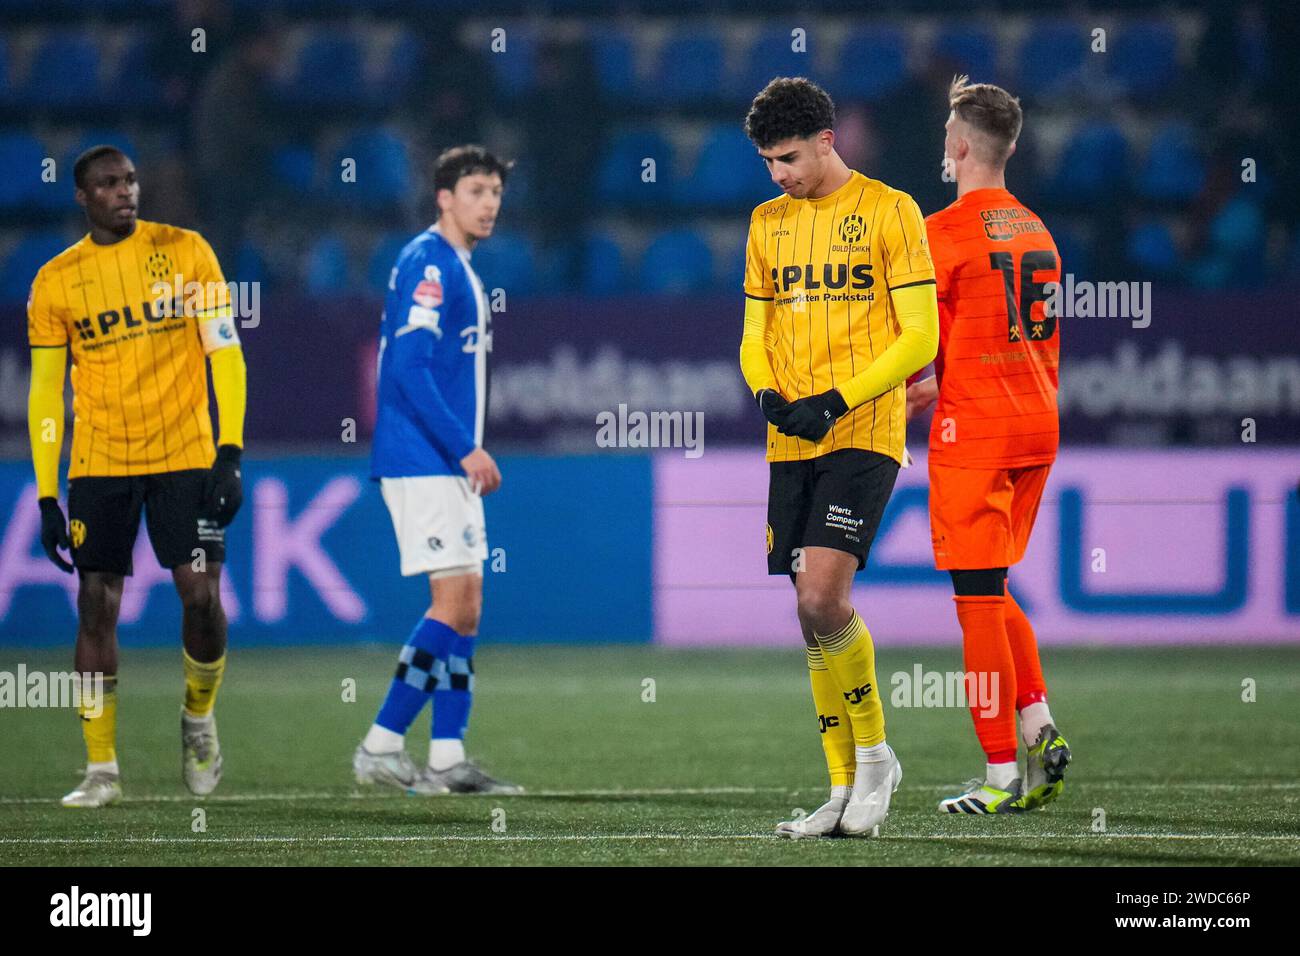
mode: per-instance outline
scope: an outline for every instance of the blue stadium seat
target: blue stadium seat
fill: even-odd
[[[631,38],[624,32],[613,29],[596,29],[592,35],[592,51],[597,77],[603,91],[612,98],[625,99],[632,97],[636,88],[635,48]]]
[[[381,295],[386,292],[391,273],[400,252],[413,237],[410,233],[388,232],[379,237],[372,251],[367,268],[367,287]]]
[[[45,149],[35,137],[25,132],[0,133],[0,209],[8,209],[40,203],[42,193],[55,191],[59,188],[57,184],[44,183],[41,179],[42,164],[47,155]],[[70,179],[70,167],[67,172]]]
[[[1059,253],[1063,280],[1066,273],[1072,273],[1076,280],[1094,278],[1092,270],[1092,250],[1084,235],[1067,220],[1053,220],[1050,229]]]
[[[21,238],[0,266],[0,301],[9,303],[25,301],[29,293],[31,284],[42,265],[71,245],[61,233],[51,230],[29,233]]]
[[[236,249],[233,268],[228,278],[240,282],[255,282],[265,288],[269,280],[269,271],[264,253],[260,247],[246,238]]]
[[[715,266],[714,285],[720,289],[739,293],[743,284],[746,268],[746,235],[741,235],[728,244],[726,254],[718,257]]]
[[[504,52],[488,52],[488,61],[494,74],[499,92],[508,97],[518,97],[532,90],[535,86],[536,70],[537,38],[530,33],[517,27],[506,28],[505,41],[506,47]]]
[[[626,289],[628,281],[626,261],[622,248],[612,236],[602,233],[591,233],[583,242],[581,274],[582,292],[591,295],[610,295],[620,293]]]
[[[1196,138],[1190,124],[1179,122],[1166,125],[1154,137],[1137,180],[1137,191],[1142,197],[1159,201],[1183,201],[1191,199],[1200,192],[1205,178],[1205,164],[1195,144]]]
[[[712,128],[706,136],[697,158],[693,174],[675,190],[674,200],[679,205],[714,207],[751,207],[776,195],[779,191],[772,183],[764,165],[742,129],[733,123],[725,123]]]
[[[521,234],[505,231],[494,235],[474,250],[473,265],[490,298],[494,289],[503,288],[508,296],[532,293],[536,285],[536,256],[531,242]]]
[[[380,71],[371,97],[382,102],[391,102],[393,98],[407,91],[426,61],[425,50],[421,41],[417,36],[409,32],[403,32],[392,46]]]
[[[308,104],[355,105],[366,99],[362,51],[357,41],[347,36],[325,35],[313,37],[307,41],[299,52],[293,75],[284,91],[286,98],[299,103]]]
[[[339,199],[357,202],[374,207],[397,203],[408,197],[412,188],[412,171],[406,143],[394,131],[384,128],[357,131],[347,139],[337,153],[329,172],[332,195]],[[345,157],[356,160],[356,183],[344,183],[340,178],[341,163]]]
[[[5,103],[12,99],[14,95],[12,71],[12,61],[6,37],[0,36],[0,103]]]
[[[712,252],[705,240],[693,231],[683,229],[664,232],[653,240],[646,251],[641,264],[640,287],[647,292],[661,294],[677,294],[702,291],[710,287],[713,281]]]
[[[1177,36],[1173,26],[1164,22],[1147,21],[1128,23],[1112,31],[1108,37],[1108,54],[1105,59],[1109,74],[1132,94],[1141,97],[1155,95],[1165,90],[1175,79],[1178,71],[1177,54]]]
[[[967,23],[949,23],[941,29],[935,40],[933,52],[934,56],[948,61],[956,72],[969,75],[973,82],[997,82],[999,78],[998,61],[998,38],[992,31]]]
[[[349,288],[348,254],[346,246],[341,237],[333,233],[323,235],[314,242],[307,252],[304,264],[303,283],[308,295],[324,297],[341,293]]]
[[[1018,57],[1020,94],[1040,96],[1056,94],[1078,80],[1082,73],[1085,58],[1090,55],[1090,34],[1079,24],[1067,21],[1040,22],[1033,23],[1020,48]]]
[[[904,30],[891,26],[875,26],[858,29],[849,34],[841,45],[833,88],[837,97],[855,97],[873,100],[882,98],[902,84],[907,79],[907,60],[908,38]]]
[[[114,101],[121,104],[144,105],[157,105],[161,99],[163,88],[155,69],[150,38],[141,34],[132,39],[119,60],[114,77],[108,88]]]
[[[1128,162],[1128,142],[1122,130],[1114,124],[1102,121],[1087,124],[1076,130],[1060,153],[1051,188],[1058,201],[1087,202],[1122,193],[1125,188]]]
[[[309,146],[292,145],[277,148],[271,158],[272,173],[276,181],[291,192],[304,195],[313,192],[316,180],[316,156]]]
[[[675,156],[672,144],[657,131],[650,129],[624,131],[614,137],[602,152],[597,172],[597,193],[601,201],[621,206],[640,207],[665,204],[671,199]],[[643,162],[646,158],[654,158],[656,179],[653,183],[642,182]]]
[[[724,94],[723,83],[724,45],[720,36],[710,33],[702,33],[692,29],[679,31],[668,37],[660,48],[651,91],[653,98],[666,103],[673,103],[715,99]]]
[[[1127,243],[1127,257],[1131,263],[1147,272],[1162,275],[1172,275],[1177,271],[1180,261],[1180,255],[1172,234],[1167,225],[1159,220],[1149,220],[1139,224],[1130,234]]]
[[[779,28],[763,30],[745,53],[743,66],[737,79],[734,91],[737,96],[749,98],[761,89],[773,78],[779,76],[803,76],[822,82],[814,67],[814,58],[819,55],[814,42],[818,35],[815,31],[805,37],[805,52],[797,52],[792,49],[793,38],[790,29]]]
[[[34,105],[62,105],[96,103],[101,101],[99,78],[100,52],[92,38],[84,33],[61,31],[46,36],[39,45],[32,60],[22,97]]]

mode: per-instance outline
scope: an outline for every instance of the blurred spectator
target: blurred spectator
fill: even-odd
[[[604,142],[605,123],[600,92],[590,45],[584,41],[544,43],[538,54],[536,87],[525,100],[523,124],[527,163],[532,172],[530,195],[545,254],[556,259],[555,278],[566,284],[578,283],[579,255],[584,228],[592,212],[595,150]]]
[[[222,260],[233,258],[245,218],[260,205],[262,194],[270,191],[270,162],[277,120],[271,96],[271,83],[281,55],[282,43],[279,29],[273,22],[259,21],[254,28],[239,38],[203,82],[192,113],[194,162],[199,210],[204,230]]]

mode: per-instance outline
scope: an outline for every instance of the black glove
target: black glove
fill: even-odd
[[[823,393],[792,402],[781,411],[783,421],[778,423],[778,431],[782,434],[816,442],[824,437],[838,418],[848,412],[848,406],[838,391],[832,389]]]
[[[242,504],[242,484],[240,468],[241,448],[234,445],[223,445],[218,448],[215,461],[206,478],[204,493],[204,507],[205,517],[214,520],[219,528],[223,528],[230,524]]]
[[[768,422],[774,425],[780,425],[784,419],[784,410],[788,408],[790,404],[773,388],[762,388],[755,396],[759,408]]]
[[[38,502],[41,514],[41,542],[45,552],[52,562],[69,574],[74,571],[74,566],[58,553],[59,548],[71,550],[65,517],[56,497],[42,497]]]

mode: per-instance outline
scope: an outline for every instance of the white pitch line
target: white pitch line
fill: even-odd
[[[272,792],[241,794],[226,794],[203,797],[188,795],[162,795],[124,796],[119,803],[233,803],[252,802],[343,799],[347,800],[394,799],[404,796],[395,789],[373,791],[299,792]],[[583,797],[635,797],[714,795],[743,795],[748,794],[794,792],[782,787],[754,788],[734,787],[711,788],[671,788],[628,790],[556,790],[532,791],[519,795],[489,794],[449,794],[427,799],[444,799],[448,797],[468,796],[564,798]],[[0,798],[0,805],[37,805],[54,803],[50,797],[22,797],[18,798]]]
[[[781,840],[774,834],[691,834],[669,833],[665,834],[648,834],[472,835],[398,836],[394,835],[294,837],[290,836],[196,837],[0,838],[0,845],[113,845],[224,844],[269,844],[424,843],[553,842],[724,841]],[[1032,834],[903,834],[883,836],[875,839],[886,841],[922,840],[926,841],[965,840],[973,841],[1056,840],[1064,839],[1102,841],[1131,840],[1161,840],[1247,842],[1278,841],[1300,843],[1300,836],[1199,834],[1119,833],[1036,833]]]
[[[202,797],[184,794],[123,796],[121,803],[218,803],[289,802],[303,800],[345,800],[394,799],[402,796],[396,790],[360,791],[257,792],[246,794],[224,794]],[[644,798],[668,796],[740,795],[772,793],[786,793],[792,796],[813,794],[820,791],[783,787],[707,787],[697,788],[554,790],[531,791],[514,797],[557,798]],[[1172,783],[1111,779],[1081,781],[1075,786],[1090,789],[1226,791],[1300,789],[1300,781],[1268,783]],[[55,802],[52,797],[0,797],[0,806],[46,805]],[[930,784],[901,786],[905,792],[948,792],[956,785]],[[506,795],[445,795],[450,796],[507,796]]]

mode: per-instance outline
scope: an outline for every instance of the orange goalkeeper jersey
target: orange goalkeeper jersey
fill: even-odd
[[[228,291],[212,248],[196,231],[140,220],[130,237],[109,245],[95,244],[88,235],[44,265],[34,280],[28,305],[28,336],[31,347],[71,346],[74,418],[69,477],[138,475],[210,467],[215,453],[209,408],[206,355],[198,323],[229,309]]]
[[[1057,400],[1060,330],[1046,309],[1047,283],[1060,283],[1060,261],[1056,245],[1040,219],[1005,189],[981,189],[968,192],[948,207],[926,219],[937,284],[941,342],[935,364],[940,391],[931,427],[930,460],[950,466],[976,468],[1014,468],[1049,463],[1055,459],[1059,435]]]

